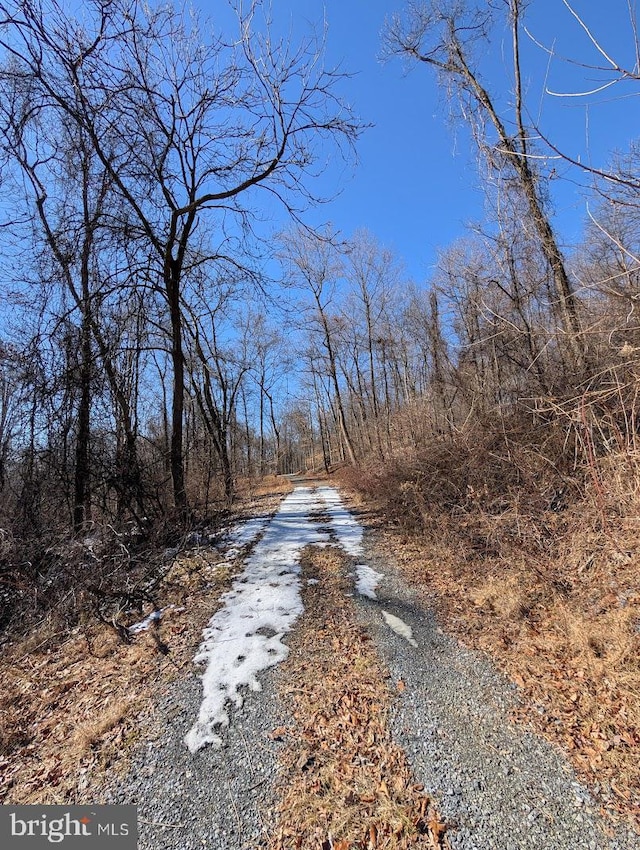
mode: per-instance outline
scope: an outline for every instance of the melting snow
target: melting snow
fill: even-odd
[[[344,506],[337,490],[331,487],[320,487],[317,492],[324,502],[326,506],[325,510],[329,518],[330,525],[340,544],[349,555],[356,557],[363,555],[362,539],[363,535],[363,528]]]
[[[411,627],[401,619],[383,610],[382,613],[387,624],[394,632],[403,637],[413,646],[417,647],[418,645],[413,636]]]
[[[229,538],[232,544],[238,547],[243,546],[253,541],[266,527],[269,523],[271,518],[267,517],[255,517],[248,520],[233,527],[229,533]]]
[[[239,555],[242,548],[250,544],[255,540],[263,533],[272,518],[267,516],[251,518],[234,526],[224,538],[224,545],[229,546],[224,556],[226,560],[232,560]]]
[[[132,634],[138,633],[147,629],[156,621],[161,619],[161,610],[155,610],[143,620],[128,627],[128,631]]]
[[[229,724],[228,702],[240,707],[244,699],[239,689],[262,690],[257,674],[287,658],[288,649],[282,640],[303,610],[300,592],[299,561],[301,550],[309,544],[320,546],[331,545],[331,533],[347,553],[355,558],[363,556],[363,529],[344,506],[337,490],[326,485],[314,491],[306,487],[297,487],[282,503],[275,517],[251,519],[233,529],[228,539],[232,547],[226,554],[227,559],[238,554],[243,547],[264,533],[247,560],[242,573],[233,583],[230,591],[222,596],[223,607],[213,616],[203,634],[203,641],[194,659],[207,666],[202,676],[203,698],[197,720],[184,738],[192,754],[207,744],[221,745],[220,731]],[[364,564],[356,566],[357,573],[356,590],[375,600],[375,589],[383,576]],[[400,620],[383,612],[390,626],[414,645],[411,629]],[[319,513],[328,515],[326,528],[312,520]],[[316,584],[317,580],[309,579],[308,584]]]
[[[376,571],[364,564],[358,564],[356,567],[356,590],[359,594],[374,600],[378,598],[375,591],[380,581],[384,578],[383,574]]]
[[[318,489],[318,493],[325,503],[330,525],[340,544],[348,554],[354,557],[360,557],[364,554],[363,541],[363,528],[344,506],[339,493],[335,488],[323,487]],[[375,589],[385,576],[364,564],[357,564],[356,569],[356,592],[371,599],[377,599]]]
[[[322,506],[318,497],[307,487],[297,489],[285,498],[274,518],[263,522],[267,526],[263,537],[257,544],[242,573],[233,583],[231,590],[222,596],[223,607],[213,616],[203,634],[204,639],[195,658],[199,662],[207,665],[203,677],[203,699],[197,720],[184,739],[192,754],[208,743],[218,745],[222,742],[218,732],[230,723],[226,707],[228,700],[239,707],[244,702],[239,688],[246,686],[255,691],[262,690],[257,674],[285,659],[289,651],[281,639],[302,612],[298,563],[301,550],[307,545],[327,542],[327,537],[310,518],[310,512]]]

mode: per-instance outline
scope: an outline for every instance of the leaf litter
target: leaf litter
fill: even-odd
[[[446,837],[446,826],[421,785],[415,783],[405,752],[392,740],[387,720],[392,699],[405,685],[390,682],[365,628],[357,624],[353,600],[346,597],[348,560],[337,548],[308,547],[301,558],[302,574],[307,580],[304,598],[306,614],[290,641],[290,655],[280,668],[279,682],[283,700],[291,706],[292,724],[273,731],[272,738],[284,741],[279,782],[278,822],[268,850],[358,850],[450,847]]]
[[[520,689],[521,699],[515,717],[560,746],[603,805],[605,813],[625,820],[640,833],[640,596],[637,589],[640,548],[636,534],[627,533],[625,544],[630,557],[618,558],[610,541],[588,529],[578,530],[579,518],[567,523],[570,530],[560,537],[558,557],[522,552],[517,541],[501,541],[498,555],[475,550],[458,528],[442,516],[437,534],[418,536],[387,527],[381,536],[406,577],[421,593],[425,602],[438,610],[449,633],[456,635],[464,644],[489,654]],[[585,552],[599,552],[587,561]],[[497,535],[497,520],[490,530]]]
[[[230,587],[233,566],[212,548],[207,547],[175,555],[158,591],[158,601],[163,605],[161,619],[154,609],[141,622],[154,628],[132,628],[134,642],[125,645],[108,625],[89,619],[65,633],[53,633],[47,620],[27,637],[4,645],[0,673],[0,804],[63,804],[86,801],[108,774],[127,771],[131,749],[142,736],[156,735],[153,705],[157,692],[190,665],[200,635],[201,625],[219,604],[219,595]],[[261,500],[260,509],[276,507],[277,493]],[[159,639],[171,652],[167,655],[159,651]],[[242,541],[249,547],[256,537]]]

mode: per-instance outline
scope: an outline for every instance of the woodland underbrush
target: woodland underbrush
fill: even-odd
[[[217,595],[229,587],[233,565],[219,557],[192,552],[174,558],[157,592],[163,606],[162,616],[124,641],[112,626],[93,617],[62,633],[53,632],[46,619],[29,635],[5,644],[0,672],[0,802],[6,804],[66,804],[91,799],[99,803],[101,782],[106,772],[126,770],[131,749],[145,728],[154,737],[153,705],[158,693],[174,677],[189,666],[201,636],[202,625],[210,615]],[[146,605],[141,615],[129,610],[122,620],[130,623],[149,615],[154,606]]]
[[[343,472],[344,479],[366,504],[380,507],[378,515],[403,570],[441,613],[448,627],[465,643],[492,655],[522,691],[519,715],[568,751],[572,760],[606,807],[640,825],[640,465],[640,454],[628,445],[621,451],[612,443],[608,452],[584,451],[584,438],[555,421],[530,428],[520,419],[503,428],[480,426],[424,446],[420,452],[404,453],[382,465]]]
[[[214,545],[219,524],[230,518],[219,514],[217,525],[202,521],[188,532],[177,534],[170,525],[157,527],[154,534],[136,537],[108,526],[87,528],[85,535],[41,542],[29,560],[25,541],[4,540],[2,554],[6,613],[0,669],[0,803],[66,803],[98,798],[101,776],[108,770],[125,769],[131,747],[139,737],[142,718],[153,724],[153,702],[158,689],[190,665],[204,625],[217,606],[220,594],[228,589],[241,560],[225,557]],[[274,511],[281,495],[292,487],[287,480],[267,479],[257,485],[246,481],[232,519]]]
[[[168,513],[142,522],[116,522],[107,518],[86,524],[82,531],[74,534],[66,527],[56,528],[52,522],[48,528],[30,534],[12,533],[9,521],[0,528],[0,646],[17,641],[35,645],[51,645],[64,638],[75,628],[91,622],[103,623],[127,643],[128,637],[126,627],[128,620],[162,605],[164,583],[177,553],[206,542],[234,516],[270,509],[271,502],[291,489],[289,480],[271,475],[259,480],[246,478],[237,481],[236,500],[232,509],[222,500],[205,511],[195,509],[188,523],[178,522]]]

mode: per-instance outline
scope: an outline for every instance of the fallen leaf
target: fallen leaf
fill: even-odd
[[[286,735],[287,731],[286,727],[280,726],[270,732],[268,736],[272,741],[281,740]]]
[[[296,768],[301,771],[302,771],[309,767],[313,762],[313,757],[308,751],[304,751],[299,758],[296,763]]]
[[[440,819],[436,811],[432,811],[428,822],[428,826],[439,846],[441,845],[441,841],[447,829],[446,824],[442,821]]]

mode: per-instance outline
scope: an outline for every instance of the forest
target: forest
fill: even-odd
[[[403,677],[390,690],[374,652],[365,678],[350,653],[371,651],[352,610],[345,565],[361,544],[336,552],[336,529],[363,536],[334,486],[379,536],[411,586],[422,590],[460,646],[486,653],[524,694],[526,722],[562,748],[608,810],[637,824],[640,811],[640,595],[638,585],[640,494],[640,147],[609,126],[608,160],[585,160],[565,137],[537,124],[529,65],[533,52],[573,69],[575,82],[560,98],[637,97],[640,80],[640,41],[631,2],[628,29],[613,46],[582,17],[579,4],[561,0],[577,35],[574,55],[561,55],[529,30],[527,0],[423,0],[406,3],[384,23],[379,46],[382,67],[400,65],[439,93],[443,120],[468,143],[484,209],[418,281],[395,249],[366,227],[335,227],[320,178],[329,167],[357,168],[359,148],[371,127],[350,103],[350,67],[329,64],[322,26],[294,39],[263,0],[229,4],[218,25],[185,4],[114,0],[0,0],[0,247],[4,287],[0,315],[0,645],[9,660],[2,672],[1,797],[19,802],[82,799],[84,771],[112,763],[99,750],[135,736],[140,695],[191,662],[202,626],[242,566],[208,545],[239,516],[248,519],[254,546],[295,479],[313,483],[292,499],[303,538],[289,559],[317,585],[323,569],[330,592],[320,587],[295,659],[286,662],[301,698],[319,683],[304,654],[317,651],[341,706],[347,680],[367,694],[371,725],[380,723],[381,763],[395,763],[420,812],[409,826],[426,831],[426,798],[386,733],[380,707],[408,690]],[[580,185],[579,237],[568,243],[554,206],[561,180]],[[407,654],[420,646],[405,622],[383,612]],[[249,564],[265,559],[288,594],[294,586],[267,545]],[[303,786],[315,769],[304,745],[290,760]],[[335,723],[361,746],[352,703]],[[382,573],[359,563],[368,605]],[[313,735],[324,682],[304,708]],[[448,828],[432,813],[429,828],[438,843]],[[374,820],[358,847],[379,846]],[[74,670],[97,669],[98,690]],[[301,796],[291,835],[311,805]],[[371,799],[390,795],[376,773]],[[288,523],[269,525],[272,543]],[[338,611],[343,630],[326,627]],[[486,69],[499,54],[501,75]]]
[[[172,5],[148,6],[132,0],[92,0],[79,15],[55,0],[0,3],[0,131],[4,292],[0,349],[0,506],[3,627],[21,624],[61,603],[68,626],[80,616],[74,588],[88,562],[101,561],[94,589],[127,580],[155,546],[172,543],[229,510],[236,498],[265,476],[338,469],[350,484],[385,502],[390,517],[418,529],[435,513],[534,518],[580,504],[604,535],[637,505],[638,447],[638,148],[615,152],[599,169],[574,162],[590,186],[590,210],[582,241],[567,252],[555,230],[549,193],[558,161],[572,163],[571,154],[539,133],[527,110],[520,53],[526,3],[414,3],[386,24],[381,48],[386,60],[414,63],[429,85],[432,73],[474,142],[487,215],[455,243],[442,248],[432,277],[420,283],[407,278],[401,259],[364,228],[349,234],[307,224],[304,213],[318,202],[313,182],[327,149],[349,161],[366,126],[342,96],[349,76],[323,67],[321,37],[294,44],[270,34],[269,13],[259,1],[238,9],[235,37],[221,35]],[[483,83],[479,57],[497,33],[510,44],[512,76],[497,93]],[[638,81],[638,70],[607,54],[576,14],[603,59],[593,70],[602,86]],[[275,209],[288,223],[275,232],[263,226]]]

